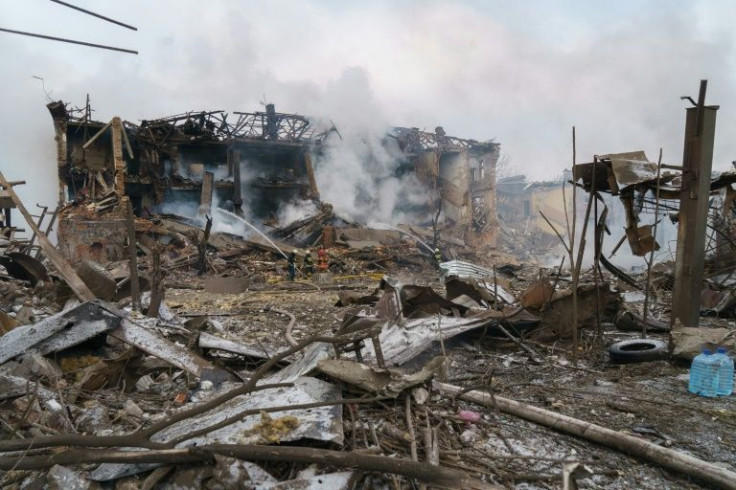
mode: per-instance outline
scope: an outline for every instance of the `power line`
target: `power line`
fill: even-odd
[[[62,38],[27,32],[8,29],[0,27],[0,32],[4,32],[28,36],[57,41],[97,48],[110,50],[133,54],[138,54],[137,51],[127,49],[108,46],[73,40]]]
[[[137,28],[110,18],[96,13],[79,7],[65,2],[60,0],[50,0],[53,2],[70,8],[87,14],[104,20],[121,26],[129,29],[137,32]]]

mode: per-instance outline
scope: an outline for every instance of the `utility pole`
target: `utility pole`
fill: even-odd
[[[698,100],[696,104],[690,97],[682,97],[691,101],[695,106],[686,110],[686,121],[680,202],[677,246],[672,311],[672,324],[678,319],[684,327],[698,327],[699,323],[705,249],[706,227],[708,215],[712,161],[717,106],[705,106],[705,99],[707,80],[701,80]]]

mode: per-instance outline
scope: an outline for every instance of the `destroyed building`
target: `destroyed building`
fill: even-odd
[[[96,202],[96,211],[111,209],[104,217],[80,213],[61,213],[58,233],[64,237],[65,255],[75,262],[86,257],[107,260],[118,260],[122,249],[124,210],[115,207],[114,191],[120,196],[128,196],[135,215],[146,216],[163,205],[179,203],[199,206],[200,214],[209,214],[213,205],[261,220],[272,219],[280,204],[295,200],[319,202],[320,194],[315,174],[327,137],[339,138],[337,129],[297,114],[277,113],[273,104],[267,104],[265,112],[193,112],[152,120],[144,120],[137,124],[115,118],[108,123],[92,120],[90,107],[74,110],[60,101],[48,104],[56,132],[60,203],[88,198]],[[413,128],[393,128],[385,137],[385,144],[397,150],[397,174],[413,172],[426,189],[426,204],[414,210],[417,221],[408,225],[433,223],[447,230],[446,234],[463,238],[476,245],[494,246],[495,240],[495,170],[500,144],[493,142],[480,142],[448,136],[440,126],[432,134]]]
[[[473,230],[473,241],[477,244],[495,245],[496,235],[496,167],[500,152],[500,144],[492,141],[480,142],[448,136],[442,127],[436,127],[434,134],[414,128],[395,128],[389,135],[396,139],[407,160],[407,163],[423,183],[430,188],[437,187],[440,197],[439,209],[431,209],[436,213],[443,210],[447,219],[459,227]]]
[[[688,392],[687,368],[667,356],[690,360],[705,342],[736,348],[732,325],[736,307],[731,264],[735,173],[711,175],[709,152],[687,152],[682,166],[653,165],[642,152],[593,156],[593,163],[576,165],[563,182],[527,184],[522,177],[494,183],[498,144],[461,140],[412,128],[394,128],[384,139],[399,163],[396,170],[424,179],[427,198],[415,216],[444,214],[441,222],[375,230],[336,217],[331,205],[321,203],[315,215],[270,230],[259,239],[211,229],[211,219],[189,220],[156,212],[160,204],[186,202],[205,215],[217,205],[267,218],[275,201],[294,198],[318,200],[314,172],[332,128],[289,145],[260,128],[257,137],[224,141],[225,113],[199,113],[135,126],[115,118],[107,125],[52,104],[60,152],[61,201],[58,249],[40,228],[47,210],[33,217],[13,189],[23,181],[8,181],[0,171],[0,205],[21,213],[33,236],[0,241],[0,484],[4,488],[250,488],[366,490],[376,488],[666,488],[735,488],[734,397],[703,398]],[[705,260],[661,263],[645,273],[622,274],[597,255],[605,232],[640,256],[657,249],[656,222],[667,217],[679,223],[679,239],[701,224]],[[528,239],[545,226],[557,228],[571,266],[537,267]],[[490,256],[469,245],[469,240],[497,233],[506,255]],[[450,260],[427,260],[426,243],[440,227]],[[704,277],[692,282],[704,295],[678,293],[671,283],[704,272]],[[299,246],[320,243],[316,271]],[[691,310],[676,311],[685,300],[693,299],[696,325],[683,328]],[[700,220],[685,209],[699,196],[704,218]],[[582,238],[574,248],[565,228],[570,220]],[[286,277],[287,256],[300,268],[298,279]],[[258,116],[264,125],[280,116],[271,108]],[[581,189],[572,210],[565,189]],[[688,129],[694,129],[695,111],[688,110]],[[500,226],[493,224],[497,191]],[[701,298],[717,304],[701,312]],[[474,261],[454,260],[456,250]],[[620,207],[622,220],[607,220]],[[726,256],[711,261],[721,245]]]
[[[570,187],[565,184],[571,180],[571,172],[565,168],[560,179],[545,181],[529,181],[526,175],[516,175],[497,179],[496,186],[497,214],[500,234],[503,242],[503,248],[520,257],[528,258],[545,256],[554,251],[560,252],[560,242],[552,226],[558,230],[564,230],[566,226],[566,214],[571,217],[572,209],[572,193]],[[576,210],[577,219],[583,219],[585,206],[583,202]]]

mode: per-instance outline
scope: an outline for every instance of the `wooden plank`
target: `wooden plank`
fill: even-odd
[[[108,128],[112,125],[113,121],[111,121],[106,124],[94,135],[86,142],[83,144],[82,149],[85,150],[97,140]]]
[[[77,297],[84,302],[94,300],[95,296],[78,276],[72,267],[48,239],[46,235],[37,227],[31,215],[27,210],[12,188],[9,182],[5,178],[1,171],[0,173],[0,183],[11,197],[17,208],[21,213],[30,227],[37,236],[45,254],[65,280]]]

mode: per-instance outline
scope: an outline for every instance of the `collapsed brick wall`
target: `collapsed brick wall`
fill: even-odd
[[[103,265],[126,258],[126,249],[127,223],[125,218],[116,216],[92,218],[70,214],[62,217],[59,222],[58,233],[58,241],[61,251],[65,258],[75,265],[87,259],[92,260]]]

